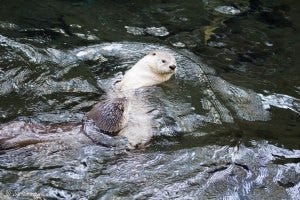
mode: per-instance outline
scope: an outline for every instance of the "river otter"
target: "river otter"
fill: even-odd
[[[79,146],[83,144],[93,144],[90,142],[95,142],[107,146],[123,146],[124,137],[127,141],[127,148],[131,149],[144,145],[149,142],[153,134],[150,114],[146,114],[150,110],[145,101],[143,87],[156,85],[168,80],[176,70],[176,63],[175,59],[170,53],[162,51],[153,51],[139,61],[129,70],[125,74],[122,80],[114,84],[113,88],[107,92],[107,99],[95,105],[93,109],[85,114],[89,120],[81,124],[53,124],[45,125],[34,122],[21,122],[16,121],[0,125],[0,154],[1,150],[25,147],[37,147],[43,145],[60,144],[61,148],[66,148]],[[93,122],[104,134],[99,133],[90,122]],[[113,135],[117,135],[123,138],[111,138],[105,134]]]
[[[94,106],[93,109],[86,114],[87,118],[93,120],[96,126],[102,131],[109,134],[123,136],[127,138],[130,148],[135,148],[138,146],[144,146],[151,138],[153,134],[152,132],[151,119],[147,112],[148,112],[147,105],[144,103],[145,99],[138,94],[137,90],[144,87],[156,85],[169,80],[176,70],[176,62],[174,56],[168,52],[156,50],[152,52],[141,59],[129,70],[125,74],[123,78],[120,82],[116,83],[114,88],[108,94],[107,100],[99,103]]]

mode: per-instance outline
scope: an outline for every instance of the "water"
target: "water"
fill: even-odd
[[[34,1],[26,2],[14,0],[0,3],[0,120],[2,124],[0,131],[0,195],[1,199],[193,199],[299,199],[300,187],[300,138],[299,115],[300,111],[299,48],[299,3],[295,1],[171,1],[124,2],[120,1]],[[87,123],[84,127],[94,141],[82,134],[82,120],[85,112],[102,97],[109,88],[110,83],[149,51],[157,48],[172,51],[178,62],[178,72],[174,78],[162,85],[146,91],[149,105],[154,108],[150,114],[153,118],[155,136],[147,148],[130,151],[123,149],[123,140],[98,134]]]

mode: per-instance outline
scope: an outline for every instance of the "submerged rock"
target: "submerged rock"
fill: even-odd
[[[126,29],[128,33],[135,35],[144,35],[146,33],[153,36],[159,37],[163,37],[169,35],[169,33],[166,27],[151,27],[143,28],[137,27],[125,26]]]
[[[242,12],[238,9],[231,6],[219,6],[215,8],[215,12],[216,11],[223,14],[232,15],[236,15],[241,13]]]

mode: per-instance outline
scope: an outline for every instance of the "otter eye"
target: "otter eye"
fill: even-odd
[[[155,54],[157,53],[152,53],[153,56],[157,55]]]
[[[162,63],[166,63],[166,60],[162,60]]]

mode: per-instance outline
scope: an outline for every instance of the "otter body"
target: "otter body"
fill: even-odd
[[[139,146],[143,146],[149,142],[153,134],[151,122],[151,118],[147,113],[149,109],[142,95],[138,94],[138,89],[149,86],[157,85],[170,79],[176,70],[176,62],[174,57],[170,53],[162,51],[154,51],[141,59],[129,70],[125,74],[122,80],[116,84],[114,89],[108,93],[108,99],[95,105],[93,109],[86,114],[87,118],[93,120],[96,126],[101,130],[106,133],[125,137],[128,141],[130,148],[135,148]]]
[[[57,147],[62,151],[70,148],[79,147],[83,145],[97,143],[107,146],[122,146],[126,144],[128,149],[132,149],[147,144],[150,140],[153,134],[152,130],[151,117],[147,114],[150,110],[143,91],[143,87],[145,87],[159,84],[169,79],[175,73],[176,67],[176,63],[174,58],[170,53],[159,51],[155,51],[140,60],[129,70],[125,74],[122,80],[114,85],[111,91],[108,91],[106,100],[98,103],[86,115],[104,134],[99,134],[98,130],[89,121],[85,121],[83,124],[79,123],[63,124],[54,124],[44,125],[37,122],[20,122],[16,121],[0,125],[0,151],[17,148],[38,148],[46,146],[49,147],[49,152],[53,149],[54,153],[57,149],[51,147]],[[105,134],[117,136],[115,139]],[[123,137],[127,140],[124,144]]]

